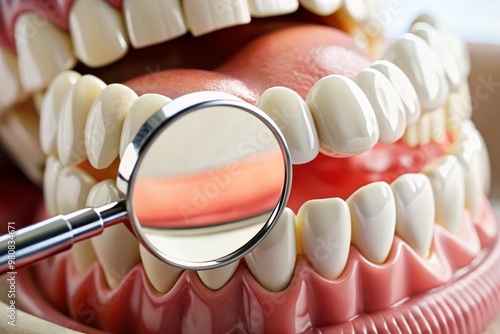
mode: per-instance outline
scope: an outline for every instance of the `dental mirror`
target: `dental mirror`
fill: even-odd
[[[269,233],[285,207],[291,187],[291,160],[288,148],[281,132],[271,119],[259,109],[229,94],[216,92],[198,92],[179,97],[164,106],[145,122],[123,154],[116,183],[123,196],[122,200],[97,208],[88,208],[66,215],[61,215],[0,237],[0,273],[6,272],[70,248],[73,243],[100,234],[104,228],[122,222],[126,223],[146,249],[167,263],[182,268],[199,270],[215,268],[237,260],[247,254]],[[122,245],[116,244],[117,253]]]

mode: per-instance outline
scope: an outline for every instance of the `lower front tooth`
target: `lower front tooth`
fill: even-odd
[[[427,112],[421,115],[421,116],[417,124],[418,124],[418,130],[419,144],[422,145],[428,144],[431,141],[432,137],[432,133],[431,120],[433,111],[431,112]]]
[[[234,274],[239,265],[239,261],[236,261],[224,266],[214,269],[199,271],[197,273],[200,279],[204,284],[207,287],[212,290],[218,290],[224,286],[231,278]]]
[[[112,288],[118,286],[128,272],[140,261],[139,252],[139,245],[137,240],[124,224],[120,224],[106,228],[100,235],[94,237],[90,240],[92,244],[109,286]],[[93,186],[89,193],[87,200],[87,206],[97,207],[114,202],[119,200],[120,196],[113,180],[105,180]]]
[[[290,89],[283,87],[274,87],[266,90],[260,97],[256,104],[257,107],[267,113],[276,123],[282,132],[289,147],[293,164],[302,164],[313,160],[319,152],[319,141],[314,122],[310,111],[308,107],[299,95]]]
[[[451,92],[446,106],[447,124],[447,128],[452,131],[458,130],[462,122],[463,121],[471,118],[472,114],[472,104],[469,87],[467,82],[468,81],[464,80],[461,85],[458,92]]]
[[[52,156],[48,156],[46,160],[43,181],[43,188],[45,205],[47,212],[49,216],[53,216],[57,215],[60,211],[57,206],[57,195],[56,186],[57,188],[59,174],[63,167],[59,160]]]
[[[391,185],[394,194],[396,206],[396,234],[406,242],[418,253],[423,257],[428,258],[432,242],[434,222],[435,220],[435,209],[433,191],[429,180],[424,174],[404,174],[395,180]]]
[[[330,15],[336,12],[343,4],[343,0],[300,0],[300,4],[305,8],[312,12],[321,16],[325,16]]]
[[[74,167],[65,166],[61,171],[58,178],[56,187],[57,199],[57,207],[60,214],[67,214],[86,207],[86,202],[89,192],[96,182],[93,178],[86,173]],[[86,269],[96,260],[96,256],[89,240],[84,240],[73,245],[71,252],[75,266],[78,271],[82,272]]]
[[[144,267],[144,269],[151,284],[158,292],[162,293],[166,293],[174,286],[182,272],[182,269],[172,266],[162,261],[152,254],[141,245],[139,247],[140,256]]]
[[[130,111],[126,114],[121,132],[120,143],[120,156],[121,158],[127,146],[131,141],[139,129],[146,121],[150,117],[164,105],[171,101],[171,99],[162,95],[156,94],[144,94],[135,100],[130,107]]]
[[[455,232],[459,230],[465,199],[465,195],[464,176],[462,168],[457,158],[451,155],[447,155],[426,166],[422,171],[430,180],[434,193],[436,216],[436,222],[450,231]]]
[[[89,162],[95,169],[103,169],[109,167],[114,160],[118,157],[119,151],[120,138],[124,120],[132,104],[138,97],[136,93],[126,86],[119,84],[111,84],[102,90],[95,100],[89,112],[85,126],[85,146]]]
[[[441,107],[433,111],[431,115],[431,137],[434,142],[439,143],[443,141],[445,139],[446,135],[446,118],[444,108]]]
[[[372,148],[377,142],[379,138],[379,130],[373,109],[368,99],[361,89],[351,80],[339,75],[330,75],[319,80],[311,89],[307,96],[306,100],[314,119],[317,129],[322,152],[330,156],[350,156],[362,153]]]
[[[270,291],[282,291],[287,287],[293,277],[296,259],[295,214],[287,207],[281,216],[273,229],[265,239],[250,253],[245,258],[248,267],[258,282],[265,288]]]
[[[327,278],[335,279],[341,275],[345,268],[349,254],[351,235],[351,220],[348,206],[345,201],[339,198],[328,198],[330,199],[313,200],[309,201],[302,205],[297,216],[303,251],[305,256],[311,265],[318,273]]]
[[[400,139],[404,133],[406,126],[406,117],[402,102],[393,86],[387,78],[381,73],[374,69],[366,68],[357,74],[355,78],[355,83],[361,88],[368,98],[374,110],[380,132],[379,142],[386,144],[392,143]]]
[[[381,264],[385,261],[393,244],[396,221],[396,211],[394,195],[389,185],[384,182],[374,182],[359,189],[352,195],[347,200],[350,210],[352,222],[352,242],[368,260],[374,263]]]

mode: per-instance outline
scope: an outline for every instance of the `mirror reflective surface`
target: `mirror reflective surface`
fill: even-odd
[[[217,106],[206,107],[186,113],[157,133],[150,145],[142,153],[129,196],[132,218],[143,241],[164,257],[176,263],[189,262],[204,262],[222,258],[241,249],[259,234],[276,214],[284,193],[287,176],[287,162],[280,142],[268,124],[246,110],[229,106]]]

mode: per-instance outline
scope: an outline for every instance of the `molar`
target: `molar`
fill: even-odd
[[[411,82],[417,93],[422,109],[427,111],[436,109],[444,105],[448,98],[449,89],[444,70],[434,53],[421,37],[411,34],[405,34],[404,37],[396,41],[388,47],[382,59],[389,60],[402,69]]]
[[[73,42],[76,57],[86,65],[90,67],[97,67],[109,64],[123,57],[128,52],[128,37],[126,33],[120,12],[104,1],[100,0],[76,0],[71,8],[69,16],[69,29]]]
[[[374,69],[367,68],[359,72],[354,79],[357,85],[361,88],[368,98],[374,110],[380,132],[379,142],[386,144],[393,143],[398,140],[403,136],[406,126],[406,118],[404,108],[397,92],[388,79],[381,73]]]
[[[79,73],[72,71],[63,71],[55,77],[55,78],[50,84],[45,94],[41,105],[40,118],[40,141],[42,149],[46,155],[57,155],[57,136],[59,117],[63,102],[70,90],[81,76]]]
[[[26,95],[20,83],[17,55],[8,50],[0,47],[0,90],[3,94],[0,94],[0,114],[17,101]]]
[[[183,17],[182,9],[179,0],[146,1],[136,0],[123,0],[123,11],[131,43],[134,47],[139,48],[161,43],[162,42],[173,39],[186,33],[187,29]]]
[[[183,2],[184,12],[186,16],[187,23],[191,32],[195,36],[199,36],[213,31],[232,26],[250,23],[251,20],[249,7],[246,0],[241,0],[223,1],[219,0],[213,1],[185,0]]]
[[[95,76],[89,75],[84,75],[78,79],[65,98],[60,111],[57,138],[57,146],[59,159],[63,164],[68,165],[81,163],[87,159],[87,154],[85,148],[85,124],[91,107],[98,95],[106,86],[104,82]]]
[[[283,134],[288,144],[292,158],[293,164],[302,164],[313,160],[319,152],[319,140],[315,125],[309,108],[299,95],[290,89],[283,87],[274,87],[266,90],[260,97],[256,103],[257,107],[265,112],[276,122]]]
[[[296,243],[295,220],[295,215],[290,209],[286,208],[273,229],[259,245],[250,253],[245,258],[248,267],[258,282],[265,288],[270,291],[282,291],[287,287],[293,277],[296,259]]]
[[[85,146],[89,162],[95,169],[103,169],[109,167],[119,154],[120,138],[124,120],[132,104],[138,97],[136,93],[126,86],[119,84],[111,84],[103,89],[96,98],[88,114],[85,126]]]
[[[421,109],[417,94],[411,82],[401,69],[392,63],[386,60],[380,60],[373,63],[371,67],[380,72],[389,80],[398,93],[405,110],[406,120],[406,125],[409,126],[415,124],[418,120],[421,114]]]
[[[321,151],[327,155],[338,157],[360,154],[372,148],[379,138],[379,130],[373,109],[368,99],[361,89],[351,80],[339,75],[330,75],[319,80],[311,89],[307,96],[306,100],[314,119],[317,128]]]
[[[289,14],[294,12],[298,9],[299,5],[299,0],[248,0],[249,4],[250,12],[253,17],[265,17],[281,15]]]
[[[457,158],[451,155],[446,155],[431,163],[425,167],[422,171],[430,180],[434,193],[436,217],[436,222],[450,231],[455,233],[459,230],[465,201],[465,195],[464,176],[462,168]]]
[[[374,182],[358,189],[355,193],[350,196],[346,201],[349,206],[352,223],[352,244],[357,247],[367,260],[377,264],[384,263],[389,253],[393,243],[396,223],[396,209],[394,195],[389,185],[384,182]]]
[[[405,174],[396,179],[391,185],[394,194],[396,206],[396,234],[411,246],[417,253],[426,258],[429,256],[432,242],[435,214],[434,197],[430,181],[424,174]]]
[[[18,17],[15,24],[15,40],[18,57],[20,80],[25,90],[31,92],[43,89],[61,71],[72,68],[76,64],[76,59],[73,53],[69,36],[64,32],[56,27],[44,17],[38,14],[32,13],[25,13]]]
[[[301,6],[314,13],[321,16],[325,16],[330,15],[334,13],[343,6],[343,0],[300,0]]]
[[[113,288],[117,287],[124,277],[136,264],[140,262],[139,249],[139,245],[137,240],[124,224],[122,223],[106,228],[101,234],[90,239],[109,286]],[[113,180],[105,180],[98,183],[91,188],[86,201],[87,206],[97,207],[117,201],[120,197]]]
[[[341,275],[345,268],[349,254],[351,238],[351,219],[348,206],[346,202],[339,198],[331,198],[327,199],[313,200],[304,203],[297,214],[298,228],[301,238],[303,251],[306,258],[314,269],[321,275],[327,278],[335,279]]]

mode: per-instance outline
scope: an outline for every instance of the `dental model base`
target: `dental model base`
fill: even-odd
[[[149,251],[165,262],[182,268],[198,270],[216,268],[237,260],[252,250],[270,231],[284,209],[290,192],[291,176],[291,157],[283,136],[272,120],[256,107],[226,93],[200,92],[180,97],[164,106],[143,125],[125,151],[120,164],[116,185],[125,198],[98,208],[86,208],[70,214],[57,216],[0,238],[0,273],[6,273],[14,258],[16,269],[69,248],[76,242],[100,234],[106,227],[124,222]],[[206,124],[207,135],[196,134],[196,138],[205,138],[202,144],[189,133],[191,124]]]

